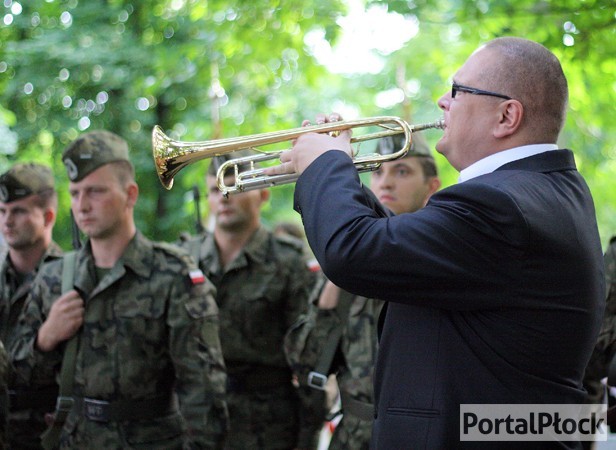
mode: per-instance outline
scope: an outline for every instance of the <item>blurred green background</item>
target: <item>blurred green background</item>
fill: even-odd
[[[0,8],[0,171],[17,161],[34,160],[53,166],[60,194],[60,211],[54,237],[65,248],[70,248],[69,202],[65,172],[60,157],[65,146],[83,131],[105,128],[124,136],[130,143],[141,193],[136,213],[138,226],[152,239],[175,241],[181,232],[194,232],[196,218],[191,188],[197,184],[205,194],[203,175],[209,161],[198,161],[177,174],[173,190],[165,191],[157,180],[152,159],[151,130],[158,123],[173,139],[200,141],[294,128],[318,112],[338,111],[348,119],[394,114],[412,123],[432,121],[442,117],[435,100],[449,88],[451,76],[478,45],[494,37],[512,35],[534,39],[551,49],[561,60],[570,85],[570,110],[560,145],[574,150],[578,166],[594,194],[603,246],[616,232],[616,5],[612,0],[479,1],[473,0],[364,1],[358,0],[299,1],[107,0],[4,0]],[[293,185],[273,188],[271,200],[264,210],[264,221],[271,226],[281,220],[299,222],[299,217],[292,209]],[[437,160],[445,186],[455,183],[458,175],[439,154]],[[438,140],[439,131],[428,131],[425,136],[432,145]],[[200,196],[204,223],[208,221],[205,195]]]

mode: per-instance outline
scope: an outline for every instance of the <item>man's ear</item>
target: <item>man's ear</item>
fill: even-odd
[[[436,192],[441,186],[441,181],[439,177],[437,176],[433,176],[435,177],[431,177],[428,183],[429,189],[429,196],[430,196]]]
[[[261,202],[263,203],[267,202],[269,200],[270,196],[270,190],[268,189],[262,189],[260,190]]]
[[[523,105],[517,100],[512,99],[502,102],[499,106],[499,122],[494,132],[494,137],[501,138],[514,134],[519,128],[522,122],[524,111]]]
[[[134,207],[137,201],[139,193],[139,188],[137,184],[133,182],[132,182],[128,184],[127,189],[127,194],[128,202],[129,206]]]
[[[55,222],[56,218],[56,211],[52,208],[46,208],[43,215],[44,219],[44,225],[47,226],[53,226]]]
[[[426,193],[425,200],[424,198],[423,206],[427,206],[426,205],[429,199],[441,186],[441,181],[439,177],[438,176],[434,176],[429,178],[427,183],[428,187],[428,191]]]

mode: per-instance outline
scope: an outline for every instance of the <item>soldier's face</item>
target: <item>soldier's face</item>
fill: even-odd
[[[262,203],[267,199],[269,194],[267,190],[254,190],[234,195],[230,195],[226,200],[222,195],[218,189],[216,182],[216,177],[209,175],[206,178],[208,190],[208,197],[209,211],[215,218],[216,227],[229,231],[240,231],[246,229],[252,229],[259,225],[260,221],[260,211]],[[234,181],[233,176],[225,177],[225,183],[230,186]]]
[[[416,211],[425,205],[431,192],[430,187],[429,180],[425,179],[420,161],[417,157],[409,157],[383,163],[380,168],[371,174],[371,189],[379,200],[383,204],[396,214]]]
[[[0,228],[9,247],[18,250],[24,250],[35,246],[39,243],[44,241],[45,229],[45,210],[36,204],[36,199],[34,195],[29,196],[9,203],[0,202]]]
[[[69,189],[71,200],[71,207],[77,224],[81,231],[92,239],[103,239],[113,236],[127,224],[132,214],[132,203],[127,188],[121,184],[114,172],[114,165],[107,164],[97,169],[78,182],[70,182]]]

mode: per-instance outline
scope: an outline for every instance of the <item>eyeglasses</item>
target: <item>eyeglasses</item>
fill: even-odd
[[[508,96],[501,94],[493,92],[460,85],[454,82],[452,83],[451,94],[452,98],[455,98],[458,92],[462,92],[469,93],[475,95],[483,95],[496,97],[501,98],[507,100],[511,100],[512,98]]]

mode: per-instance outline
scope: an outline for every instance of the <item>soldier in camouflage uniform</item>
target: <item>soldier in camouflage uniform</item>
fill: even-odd
[[[269,196],[269,190],[253,190],[224,199],[217,187],[215,174],[217,169],[227,158],[223,156],[214,158],[206,176],[210,214],[215,218],[214,229],[182,242],[198,261],[200,267],[217,288],[216,300],[220,310],[220,330],[222,349],[228,373],[228,401],[231,427],[226,448],[242,450],[277,449],[307,449],[316,448],[318,432],[322,426],[324,413],[324,397],[320,395],[320,408],[309,398],[302,402],[296,387],[292,386],[292,373],[286,362],[283,351],[283,337],[287,329],[306,308],[308,296],[314,280],[302,257],[302,242],[288,236],[276,236],[261,224],[260,209]],[[225,182],[232,183],[233,176],[225,177]]]
[[[0,450],[7,448],[7,433],[8,411],[8,394],[7,390],[9,365],[8,356],[3,344],[0,340]]]
[[[106,131],[92,131],[81,136],[66,149],[62,157],[70,180],[71,207],[77,224],[88,239],[76,255],[72,290],[62,294],[62,260],[43,265],[33,285],[19,323],[20,333],[13,354],[15,371],[27,381],[55,375],[63,362],[63,351],[78,338],[74,361],[73,387],[67,407],[69,414],[61,430],[58,447],[99,449],[122,448],[164,449],[201,448],[222,448],[228,421],[224,399],[225,373],[218,333],[218,310],[214,301],[214,289],[186,252],[175,246],[149,241],[135,227],[133,212],[138,195],[133,168],[129,160],[127,143],[117,135]],[[61,391],[67,383],[60,377]]]
[[[40,266],[45,262],[59,258],[62,254],[60,247],[52,241],[52,232],[55,222],[57,210],[57,195],[54,184],[54,179],[51,169],[41,164],[29,163],[18,163],[0,176],[0,228],[4,236],[8,248],[0,261],[0,338],[8,349],[13,345],[18,319],[33,280]],[[46,428],[44,415],[54,409],[58,389],[54,378],[39,381],[36,385],[21,384],[11,376],[9,380],[10,409],[8,442],[12,448],[27,449],[41,449],[40,435]]]
[[[367,450],[370,444],[373,415],[373,373],[377,349],[377,324],[384,302],[353,295],[342,291],[321,274],[321,279],[311,296],[311,303],[315,306],[295,324],[285,338],[285,351],[301,382],[319,389],[323,386],[328,375],[335,372],[340,394],[343,417],[336,427],[328,449],[340,449]],[[404,158],[382,164],[381,168],[371,174],[371,188],[377,199],[395,214],[412,212],[424,206],[428,199],[440,186],[435,163],[426,141],[420,136],[414,135],[411,149]],[[384,155],[398,151],[403,145],[402,136],[382,138],[377,145],[377,152]],[[324,350],[328,345],[337,345],[336,352],[329,368],[322,369],[327,373],[319,373],[319,367]],[[342,335],[334,339],[336,329]]]
[[[606,305],[602,327],[596,344],[585,372],[584,385],[588,392],[589,403],[601,403],[605,401],[605,387],[601,381],[608,376],[608,369],[612,360],[616,354],[616,236],[611,239],[609,246],[604,254],[605,268],[606,292]]]
[[[616,235],[610,239],[609,245],[604,255],[606,290],[606,302],[602,326],[596,343],[585,371],[583,382],[584,386],[587,391],[587,402],[595,404],[608,403],[607,423],[613,432],[616,425],[615,421],[616,407],[607,398],[606,386],[603,381],[608,375],[610,364],[616,356]],[[582,441],[582,448],[587,449],[594,448],[594,443],[589,441]]]

